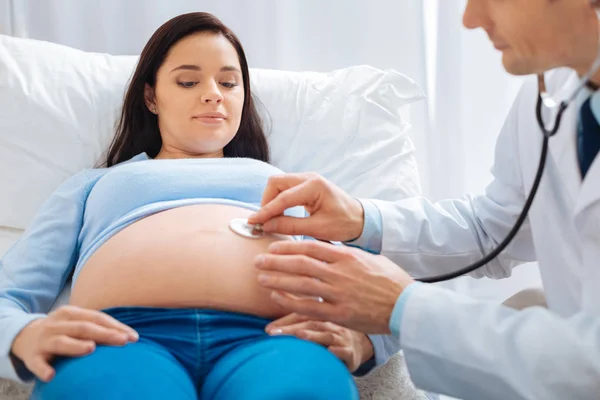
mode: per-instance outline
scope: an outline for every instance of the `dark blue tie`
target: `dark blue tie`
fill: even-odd
[[[583,104],[580,110],[579,117],[577,143],[579,164],[582,177],[586,177],[585,176],[600,149],[600,125],[593,113],[591,107],[591,96]]]

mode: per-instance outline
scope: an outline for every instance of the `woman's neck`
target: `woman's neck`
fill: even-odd
[[[162,147],[158,154],[154,159],[176,159],[199,158],[223,158],[224,154],[222,148],[220,151],[212,153],[193,153],[185,151],[186,150],[172,149]]]

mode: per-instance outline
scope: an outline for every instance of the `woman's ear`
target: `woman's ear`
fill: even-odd
[[[152,113],[157,114],[157,112],[155,100],[155,93],[153,88],[149,86],[146,82],[144,89],[144,99],[146,106]]]

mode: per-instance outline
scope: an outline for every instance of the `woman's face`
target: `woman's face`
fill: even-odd
[[[210,33],[198,33],[186,37],[178,42],[170,49],[164,62],[158,70],[154,89],[146,84],[145,95],[146,104],[150,111],[156,114],[163,144],[157,158],[222,157],[224,147],[233,139],[240,125],[244,101],[244,85],[238,55],[231,43],[223,35]]]

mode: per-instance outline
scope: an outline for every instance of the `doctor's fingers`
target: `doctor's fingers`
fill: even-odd
[[[271,298],[274,301],[284,309],[290,312],[294,312],[317,320],[326,320],[336,322],[340,319],[340,308],[325,301],[321,302],[313,299],[293,297],[284,292],[273,291]],[[342,319],[345,317],[342,314]]]
[[[304,206],[310,209],[319,199],[324,186],[324,179],[315,174],[307,174],[290,177],[287,176],[270,178],[264,193],[261,208],[258,212],[248,218],[249,224],[263,224],[274,217],[282,215],[286,209],[297,206]]]
[[[293,241],[289,240],[287,241],[280,241],[272,243],[268,248],[269,253],[273,255],[302,255],[314,260],[322,261],[328,263],[333,263],[353,257],[354,249],[344,246],[337,246],[326,242],[311,240],[307,240]]]
[[[321,298],[327,301],[334,301],[339,295],[338,290],[330,285],[319,280],[306,276],[285,274],[274,272],[262,272],[258,278],[259,284],[263,287],[269,289],[285,292],[294,296],[308,296],[314,298]]]
[[[259,254],[255,259],[255,267],[260,270],[266,273],[271,272],[278,272],[289,275],[304,276],[314,278],[328,282],[334,280],[336,274],[329,264],[320,260],[301,254],[267,254]]]
[[[323,223],[314,217],[302,218],[286,216],[281,215],[273,217],[263,224],[262,229],[265,233],[272,233],[295,236],[300,235],[314,237],[327,232]]]
[[[315,173],[288,173],[290,174],[277,175],[269,177],[261,202],[262,207],[277,197],[280,193],[316,177],[320,176]]]

